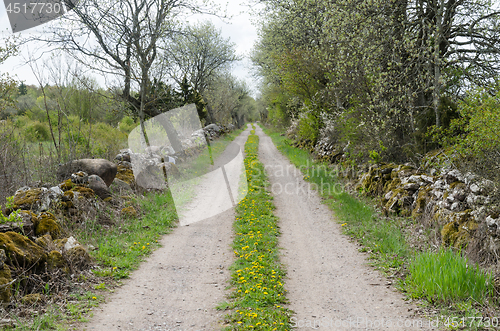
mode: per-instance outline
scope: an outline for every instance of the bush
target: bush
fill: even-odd
[[[118,127],[120,131],[127,134],[128,135],[137,125],[133,120],[133,119],[128,116],[124,116],[120,122]]]
[[[25,128],[24,133],[26,140],[30,142],[35,142],[46,141],[50,140],[50,132],[48,127],[45,123],[41,123],[37,121],[33,121],[35,122],[28,123]]]
[[[322,125],[320,117],[312,112],[308,112],[300,115],[298,126],[298,139],[305,142],[314,146],[318,140],[320,129]]]

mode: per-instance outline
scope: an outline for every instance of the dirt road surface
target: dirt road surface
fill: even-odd
[[[341,234],[340,225],[333,220],[332,212],[322,203],[316,191],[310,191],[302,176],[276,148],[269,137],[259,127],[256,132],[260,137],[260,157],[265,166],[269,176],[282,234],[280,241],[282,260],[288,270],[286,285],[290,302],[289,307],[296,312],[291,323],[301,330],[435,330],[429,321],[416,319],[408,310],[416,308],[404,302],[402,295],[387,286],[387,280],[366,264],[366,255],[358,252],[358,246]],[[231,249],[232,235],[233,209],[206,220],[177,228],[161,240],[163,246],[153,254],[110,299],[110,301],[99,309],[90,323],[86,325],[85,330],[220,330],[223,312],[219,312],[214,309],[228,294],[224,289],[228,284],[229,274],[228,268],[233,260]],[[234,141],[242,146],[248,137],[248,129]],[[218,191],[218,183],[205,183],[203,190],[210,186]]]

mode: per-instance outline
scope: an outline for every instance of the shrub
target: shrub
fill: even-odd
[[[137,126],[133,119],[128,116],[124,116],[120,122],[118,127],[121,132],[128,134]]]
[[[318,140],[319,135],[321,126],[321,118],[312,112],[308,112],[300,115],[298,127],[298,136],[299,140],[304,141],[314,146]]]
[[[41,123],[37,121],[33,121],[35,122],[28,123],[24,131],[24,134],[27,141],[32,142],[48,141],[50,138],[50,132],[48,127],[45,123]]]

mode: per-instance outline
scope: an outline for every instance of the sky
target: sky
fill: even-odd
[[[234,65],[232,72],[239,80],[244,80],[251,89],[254,96],[257,94],[257,83],[251,75],[251,62],[249,59],[250,52],[257,38],[257,28],[251,23],[252,17],[249,13],[249,9],[246,5],[249,1],[239,0],[232,0],[229,2],[222,0],[212,0],[222,7],[227,7],[227,13],[233,18],[224,20],[213,16],[203,15],[197,15],[189,17],[189,22],[204,20],[211,20],[217,28],[220,28],[224,38],[230,38],[236,45],[236,52],[244,59]],[[23,65],[23,59],[21,55],[16,57],[9,58],[4,64],[0,65],[0,74],[7,72],[15,76],[18,80],[23,81],[28,85],[37,84],[36,79],[31,70],[27,65]],[[0,2],[0,38],[12,35],[5,7]],[[24,33],[30,33],[29,29]],[[105,84],[103,79],[101,85]]]

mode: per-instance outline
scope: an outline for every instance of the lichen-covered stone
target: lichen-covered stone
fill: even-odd
[[[41,247],[26,237],[15,232],[9,232],[5,233],[0,233],[0,248],[4,249],[7,257],[6,263],[17,268],[18,265],[26,268],[44,263],[46,259],[46,255],[42,247]]]
[[[126,207],[121,210],[121,215],[126,218],[137,218],[137,212],[134,207]]]
[[[61,228],[58,223],[54,215],[45,211],[38,216],[38,220],[35,224],[35,236],[42,236],[49,233],[53,239],[58,238],[61,234]]]

